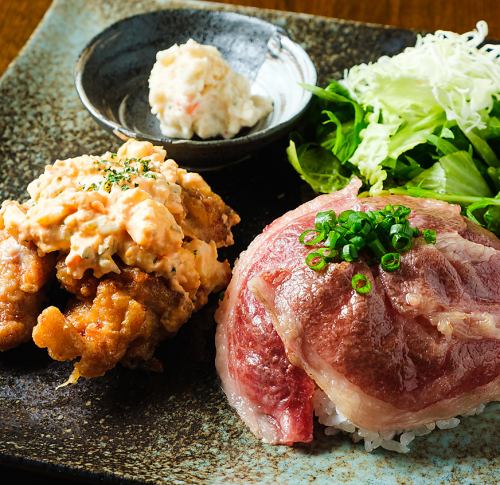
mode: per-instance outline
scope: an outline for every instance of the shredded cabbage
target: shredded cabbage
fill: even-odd
[[[370,123],[361,133],[361,141],[353,155],[349,161],[358,168],[371,186],[370,191],[376,193],[380,192],[383,188],[383,182],[387,177],[387,173],[379,163],[387,158],[389,151],[389,139],[393,130],[391,126],[386,125],[379,123]]]
[[[494,98],[499,98],[500,76],[500,45],[485,45],[479,48],[488,34],[487,22],[481,21],[476,24],[476,30],[461,35],[451,32],[441,31],[423,36],[418,36],[416,46],[406,48],[403,52],[392,57],[384,56],[374,63],[357,65],[346,72],[344,78],[341,82],[361,105],[369,105],[382,112],[386,123],[397,123],[409,116],[419,116],[435,109],[437,104],[445,113],[448,120],[456,120],[459,127],[466,133],[475,128],[482,129],[486,126],[485,122],[492,107]]]
[[[358,148],[362,153],[355,153],[350,162],[359,168],[361,173],[372,185],[370,193],[380,193],[386,175],[381,166],[391,137],[406,138],[404,145],[394,143],[390,154],[394,159],[401,153],[425,141],[435,128],[445,120],[455,121],[465,135],[475,129],[485,129],[495,99],[500,99],[500,45],[488,45],[478,48],[488,33],[487,23],[481,20],[477,25],[477,30],[460,35],[452,32],[441,31],[418,38],[415,46],[406,48],[403,52],[392,57],[384,56],[374,63],[357,65],[351,68],[340,82],[361,106],[371,106],[375,112],[381,114],[386,134],[374,140],[371,136],[370,124],[360,138],[370,137],[371,150],[366,150],[363,140]],[[434,122],[429,123],[418,132],[413,127],[429,119],[435,118]],[[397,136],[404,129],[410,137]]]

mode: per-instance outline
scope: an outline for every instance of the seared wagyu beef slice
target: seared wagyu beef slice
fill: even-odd
[[[439,201],[399,196],[357,198],[360,182],[356,180],[342,191],[320,196],[277,219],[254,240],[236,264],[232,280],[217,313],[217,368],[228,400],[256,436],[269,443],[289,444],[312,441],[314,391],[319,388],[332,402],[338,411],[357,427],[380,433],[409,430],[467,413],[481,404],[500,399],[500,242],[494,235],[462,218],[459,207]],[[309,250],[297,239],[303,231],[313,226],[317,211],[334,210],[337,214],[348,209],[359,211],[381,209],[388,204],[408,206],[411,210],[409,220],[414,227],[436,229],[436,244],[428,244],[420,237],[415,240],[413,248],[401,256],[401,267],[395,272],[384,272],[379,265],[368,266],[366,261],[331,263],[321,271],[312,271],[303,261]],[[369,294],[359,294],[352,287],[351,280],[355,273],[364,273],[372,284]]]

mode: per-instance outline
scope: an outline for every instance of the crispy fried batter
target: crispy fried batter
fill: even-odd
[[[171,297],[163,295],[166,288],[169,296],[173,291],[168,289],[164,278],[146,274],[138,269],[120,265],[122,273],[112,278],[117,281],[135,298],[152,308],[157,314],[162,316],[162,323],[168,332],[176,332],[184,320],[179,324],[173,310],[175,305],[170,301]],[[56,265],[57,273],[57,278],[64,289],[82,301],[95,296],[99,281],[88,270],[81,279],[75,279],[69,272],[64,260],[66,255],[61,255]],[[215,288],[207,288],[201,283],[192,300],[192,306],[185,297],[182,304],[179,310],[180,315],[184,315],[186,305],[191,311],[197,311],[207,303],[209,295],[214,291],[219,291],[228,285],[231,275],[231,270],[227,262],[227,277],[221,280],[220,285]],[[176,296],[182,293],[175,292]]]
[[[187,295],[173,290],[163,278],[145,273],[135,268],[124,268],[121,274],[108,277],[92,282],[93,277],[89,277],[84,280],[71,280],[64,271],[61,261],[58,265],[58,277],[64,276],[62,282],[64,286],[78,296],[81,300],[74,299],[64,315],[56,307],[49,307],[40,315],[33,334],[34,343],[40,347],[47,347],[50,355],[53,359],[63,361],[81,357],[68,382],[76,382],[79,376],[90,377],[100,376],[120,362],[130,368],[145,364],[151,368],[158,365],[153,359],[154,351],[161,340],[174,333],[191,316],[193,304]],[[77,281],[82,282],[79,288]]]
[[[58,259],[56,266],[56,276],[62,287],[63,288],[70,293],[74,294],[79,299],[84,299],[93,298],[96,294],[99,281],[97,278],[92,275],[90,271],[86,271],[81,279],[76,279],[72,276],[65,263],[66,254],[61,254]]]
[[[146,361],[152,358],[156,344],[161,338],[162,329],[154,313],[122,291],[110,280],[100,283],[96,297],[92,302],[75,302],[64,315],[55,307],[50,307],[43,311],[33,332],[33,339],[38,347],[47,347],[50,355],[53,359],[63,361],[82,357],[75,367],[69,382],[75,382],[79,376],[92,377],[100,376],[113,367],[125,356],[129,347],[140,338],[142,343],[140,356]]]
[[[61,257],[56,265],[57,271],[57,277],[64,289],[73,294],[79,299],[87,302],[95,297],[99,286],[105,281],[111,281],[132,298],[145,305],[157,315],[168,334],[175,333],[191,314],[194,309],[194,305],[187,294],[173,289],[169,283],[164,278],[143,272],[137,268],[122,266],[121,273],[106,277],[100,280],[94,277],[88,271],[81,280],[72,278],[66,268],[63,257]]]
[[[182,194],[182,202],[187,215],[181,225],[185,235],[200,239],[206,242],[214,241],[218,247],[223,247],[231,245],[234,243],[231,227],[239,222],[240,218],[236,212],[224,203],[221,197],[213,192],[207,184],[191,184],[189,180],[182,180],[180,183],[183,189]]]
[[[44,286],[49,279],[53,268],[53,257],[49,256],[41,257],[37,254],[35,247],[31,244],[21,244],[4,230],[0,230],[0,352],[13,348],[29,339],[45,296]]]
[[[178,291],[171,288],[167,280],[161,277],[145,273],[135,268],[124,268],[121,274],[115,277],[125,292],[126,292],[133,298],[145,305],[150,309],[160,318],[160,322],[168,334],[174,334],[189,318],[194,309],[194,305],[187,293]]]

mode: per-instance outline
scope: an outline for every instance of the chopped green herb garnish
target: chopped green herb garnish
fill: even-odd
[[[341,257],[343,261],[351,262],[355,261],[358,257],[358,252],[356,248],[353,244],[347,244],[342,247],[341,253]]]
[[[151,171],[149,160],[132,158],[121,161],[99,160],[95,160],[94,163],[99,171],[103,172],[103,179],[98,183],[92,183],[88,185],[84,185],[83,189],[89,191],[94,191],[103,190],[109,193],[115,185],[124,191],[129,190],[131,187],[133,177],[140,176],[147,178],[157,179],[156,173]],[[116,159],[116,154],[110,154],[111,159]],[[134,182],[132,187],[138,187],[138,183]]]
[[[305,260],[307,265],[312,269],[318,271],[322,269],[326,266],[327,263],[325,258],[318,252],[317,251],[313,251],[307,255]]]
[[[91,184],[87,186],[84,186],[84,190],[89,191],[95,191],[99,189],[98,185],[94,183]]]
[[[358,273],[353,276],[351,281],[352,287],[355,291],[361,294],[366,294],[370,292],[372,288],[372,284],[364,274]]]
[[[323,240],[324,236],[323,232],[319,231],[315,229],[311,229],[304,231],[299,237],[299,241],[303,244],[307,246],[311,246],[315,245]]]
[[[314,229],[308,229],[302,232],[299,237],[299,242],[307,247],[316,246],[306,257],[305,262],[312,270],[319,271],[325,268],[328,263],[335,262],[354,262],[359,260],[361,254],[367,256],[369,261],[373,259],[381,264],[382,269],[386,271],[394,271],[400,268],[400,254],[406,252],[411,249],[415,238],[422,235],[427,243],[434,243],[436,239],[436,230],[425,229],[421,232],[415,227],[411,226],[408,218],[412,210],[405,206],[395,206],[387,205],[384,209],[364,212],[351,210],[345,211],[337,215],[334,211],[322,211],[315,216]]]
[[[436,231],[432,229],[424,229],[422,232],[422,234],[424,238],[427,243],[434,244],[436,241]]]
[[[413,235],[409,235],[401,232],[394,234],[391,240],[392,247],[396,250],[401,252],[405,252],[411,248]]]
[[[315,230],[320,231],[325,227],[331,227],[335,225],[336,221],[336,215],[334,211],[330,210],[322,212],[318,212],[315,219]]]
[[[392,252],[394,253],[387,253],[383,256],[382,257],[380,263],[382,267],[385,271],[392,272],[400,268],[400,254],[396,252]]]

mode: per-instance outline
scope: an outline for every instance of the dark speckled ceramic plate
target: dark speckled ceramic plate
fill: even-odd
[[[369,454],[343,436],[325,438],[318,428],[313,445],[288,448],[263,445],[255,439],[228,406],[214,372],[212,303],[189,323],[176,338],[159,349],[166,371],[160,375],[116,369],[104,377],[56,390],[69,374],[71,366],[50,361],[44,352],[30,344],[0,355],[0,458],[3,463],[45,470],[89,481],[112,477],[143,483],[369,483],[408,484],[439,483],[499,483],[500,406],[491,404],[482,415],[464,419],[460,427],[416,439],[410,455],[398,455],[382,450]],[[200,2],[147,0],[134,2],[57,0],[28,45],[0,82],[0,198],[23,196],[26,185],[51,160],[87,153],[100,153],[118,146],[116,139],[97,127],[80,102],[73,85],[73,68],[78,54],[93,36],[117,20],[142,12],[174,7],[222,8]],[[308,194],[283,157],[283,142],[277,142],[247,163],[207,177],[210,183],[243,217],[235,232],[238,244],[226,254],[232,258],[272,219],[301,202]],[[283,27],[306,48],[319,70],[321,83],[340,74],[347,66],[397,52],[415,40],[412,32],[308,16],[250,9],[235,10],[260,17]]]

